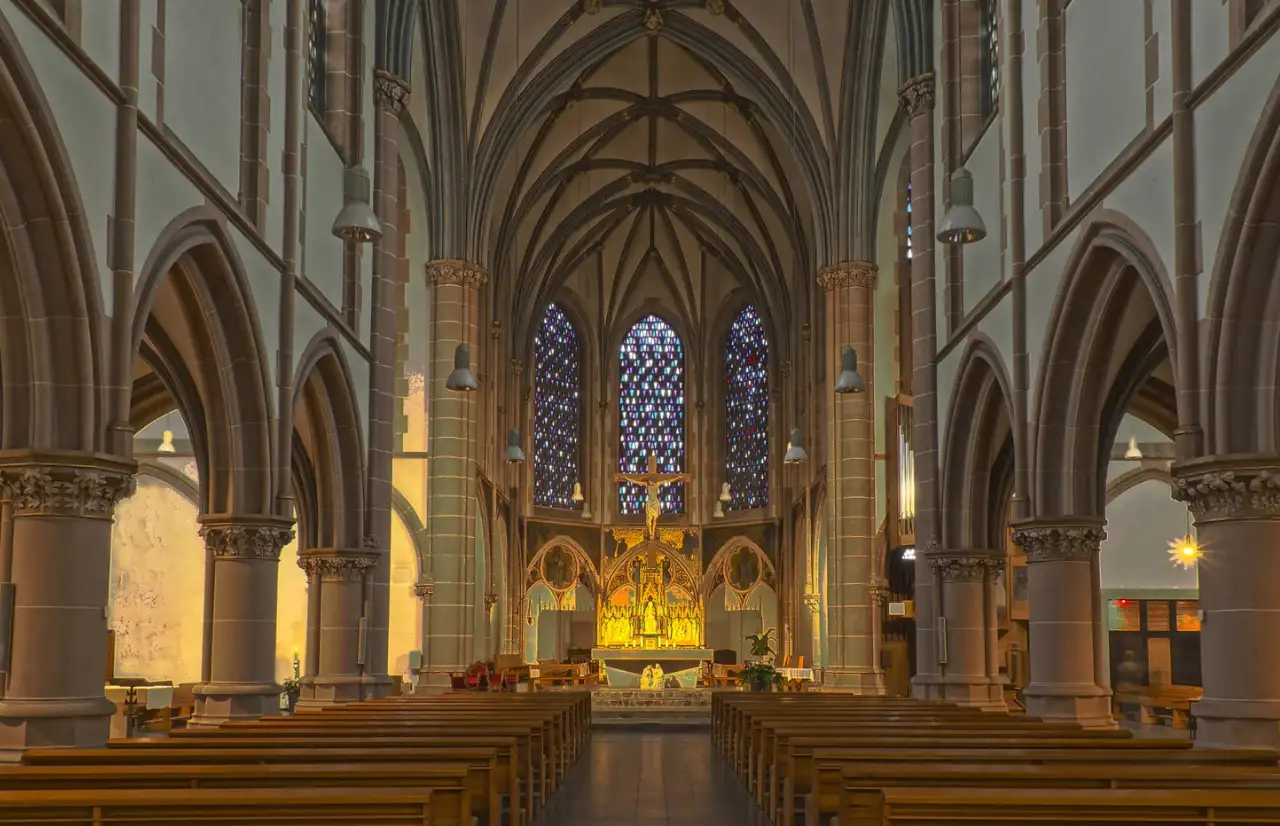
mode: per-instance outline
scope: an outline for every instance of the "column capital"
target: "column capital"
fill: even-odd
[[[935,78],[933,73],[926,73],[913,78],[899,88],[898,95],[900,105],[910,119],[917,114],[933,109],[935,105]]]
[[[112,520],[116,505],[135,491],[136,463],[98,454],[67,452],[6,452],[0,452],[0,499],[11,503],[13,516],[60,516]]]
[[[877,280],[878,267],[874,263],[854,261],[846,261],[822,268],[817,278],[817,282],[823,290],[828,292],[844,288],[859,287],[874,291]]]
[[[1064,517],[1025,520],[1014,525],[1013,539],[1025,552],[1028,563],[1045,562],[1086,561],[1099,552],[1101,543],[1106,537],[1103,520]]]
[[[366,572],[376,565],[376,557],[363,550],[322,548],[305,550],[299,553],[298,566],[307,573],[309,578],[317,575],[324,580],[334,580],[356,582],[362,581]]]
[[[375,103],[378,108],[385,108],[396,114],[401,112],[407,100],[410,88],[405,80],[389,72],[379,69],[374,72],[374,85]]]
[[[215,558],[246,559],[256,559],[278,561],[283,547],[293,540],[295,535],[292,520],[275,517],[242,518],[216,516],[202,518],[199,533]]]
[[[456,259],[440,259],[426,263],[426,274],[429,281],[432,285],[455,284],[476,289],[482,288],[488,282],[488,273],[486,269],[476,264]]]
[[[1005,562],[1004,558],[991,551],[983,550],[960,550],[958,551],[942,551],[928,556],[928,561],[933,571],[938,574],[943,582],[984,582],[987,578],[997,576],[1004,568]]]
[[[429,579],[427,581],[416,583],[413,588],[414,595],[420,599],[427,601],[434,595],[435,585],[433,580]]]
[[[1249,455],[1207,457],[1173,464],[1171,471],[1174,477],[1171,498],[1186,504],[1198,524],[1209,522],[1266,519],[1280,519],[1280,457]]]

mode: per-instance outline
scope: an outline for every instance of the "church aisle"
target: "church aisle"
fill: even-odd
[[[596,731],[585,759],[534,826],[572,826],[589,823],[595,826],[764,826],[768,820],[713,753],[708,731],[674,732]]]

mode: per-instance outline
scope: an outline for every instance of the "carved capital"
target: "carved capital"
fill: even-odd
[[[724,15],[725,11],[725,0],[706,0],[706,7],[709,13],[714,16]]]
[[[1198,524],[1219,521],[1280,518],[1280,459],[1263,457],[1242,457],[1232,460],[1196,460],[1172,465],[1174,478],[1171,498],[1186,504]]]
[[[889,601],[891,594],[891,590],[883,581],[876,583],[872,583],[869,588],[870,596],[874,604],[878,607],[884,607]]]
[[[406,102],[410,89],[406,81],[384,70],[375,70],[374,80],[375,103],[377,107],[387,109],[397,114],[401,112]]]
[[[659,9],[655,7],[650,7],[646,13],[644,21],[644,28],[648,36],[655,36],[659,34],[663,26],[663,19]]]
[[[425,601],[430,599],[434,594],[434,588],[435,586],[433,581],[428,581],[416,583],[413,587],[413,591],[415,596]]]
[[[278,560],[284,546],[293,540],[295,533],[290,523],[284,520],[255,523],[241,522],[215,523],[211,522],[200,525],[199,534],[215,558]]]
[[[821,608],[821,594],[814,592],[806,592],[803,596],[803,601],[810,611],[816,614],[820,612]]]
[[[381,551],[377,537],[373,535],[367,535],[363,537],[362,545],[364,552],[368,555],[376,557]]]
[[[38,457],[24,456],[21,461],[8,466],[0,466],[0,499],[11,503],[13,516],[61,516],[96,519],[112,519],[117,504],[136,489],[133,464],[88,457],[82,462],[73,458],[66,461],[41,461]]]
[[[582,0],[582,8],[584,12],[589,15],[598,14],[603,8],[603,0]]]
[[[935,104],[935,81],[933,73],[926,73],[910,80],[899,89],[898,93],[899,103],[909,118],[913,117],[918,113],[932,109]]]
[[[929,555],[928,560],[932,570],[938,574],[943,582],[984,582],[987,578],[996,576],[1004,568],[1004,559],[991,553],[975,552],[944,552]]]
[[[1092,521],[1066,522],[1050,522],[1029,521],[1014,525],[1013,539],[1023,550],[1029,564],[1041,562],[1087,561],[1099,552],[1101,543],[1106,537],[1106,532],[1100,523]]]
[[[493,607],[499,600],[499,594],[493,591],[489,591],[484,594],[484,603],[486,610],[491,610]]]
[[[298,565],[309,577],[318,576],[321,580],[355,582],[361,582],[364,576],[376,563],[376,557],[361,551],[356,551],[329,549],[312,549],[299,554]]]
[[[469,262],[453,259],[441,259],[426,263],[426,274],[429,282],[433,285],[455,284],[476,289],[482,288],[488,282],[488,273],[483,267]]]
[[[832,291],[845,288],[859,287],[874,291],[876,285],[878,268],[875,264],[866,262],[846,261],[822,269],[817,279],[819,286],[825,291]]]

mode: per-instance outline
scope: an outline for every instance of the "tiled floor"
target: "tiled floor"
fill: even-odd
[[[762,811],[755,805],[712,750],[708,731],[678,732],[595,731],[587,754],[534,826],[724,826],[764,826],[767,822]]]

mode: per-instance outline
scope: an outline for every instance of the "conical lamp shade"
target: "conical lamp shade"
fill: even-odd
[[[584,498],[580,482],[575,482],[571,496],[571,501],[579,503],[584,501]]]
[[[726,482],[723,483],[719,498],[719,502],[724,503],[729,503],[732,499],[730,484]]]
[[[1124,455],[1125,459],[1135,460],[1143,458],[1143,454],[1139,448],[1135,437],[1131,437],[1129,441],[1128,447]]]
[[[721,501],[717,501],[713,513],[713,518],[723,518],[725,515]]]
[[[787,450],[784,456],[784,463],[791,464],[798,464],[808,461],[808,456],[803,446],[803,434],[800,428],[793,428]]]
[[[526,456],[521,446],[521,437],[517,428],[510,428],[509,432],[508,441],[505,457],[508,463],[524,463]]]
[[[846,345],[843,349],[841,359],[841,372],[834,386],[834,391],[841,394],[860,393],[864,391],[865,387],[864,381],[857,369],[857,355],[853,347]]]
[[[446,381],[446,389],[459,392],[469,392],[479,390],[478,382],[470,367],[470,350],[468,344],[458,344],[455,350],[454,369]]]
[[[162,441],[157,450],[161,453],[172,454],[177,451],[173,442],[173,433],[169,430],[165,430],[162,435]]]

